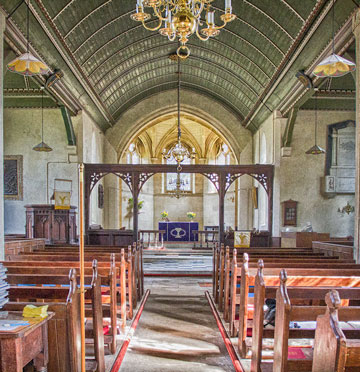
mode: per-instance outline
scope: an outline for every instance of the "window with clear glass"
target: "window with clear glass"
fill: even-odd
[[[192,190],[192,178],[190,173],[180,173],[180,189],[184,191],[191,192]],[[177,174],[175,173],[167,173],[166,178],[166,191],[175,191],[177,186]],[[167,165],[168,164],[177,164],[176,160],[173,158],[171,158],[166,160]],[[191,159],[187,158],[181,163],[185,165],[191,164]]]
[[[141,159],[140,155],[137,150],[135,143],[131,143],[129,146],[128,151],[126,157],[128,165],[129,164],[139,164],[141,163]]]

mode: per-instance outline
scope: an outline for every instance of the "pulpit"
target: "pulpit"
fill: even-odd
[[[198,234],[193,232],[199,230],[199,226],[198,222],[159,222],[159,230],[165,231],[163,238],[164,241],[181,242],[191,242],[198,241]]]
[[[35,238],[45,238],[46,244],[75,244],[77,235],[76,226],[76,207],[72,206],[68,209],[55,209],[53,204],[34,204],[32,205],[26,205],[26,238],[32,239]]]

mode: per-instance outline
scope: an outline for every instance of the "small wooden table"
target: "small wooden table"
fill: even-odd
[[[9,312],[6,320],[27,320],[31,325],[22,326],[13,331],[0,331],[0,353],[1,357],[0,364],[0,372],[22,372],[24,366],[28,364],[33,359],[36,371],[47,372],[48,355],[48,320],[54,316],[54,313],[49,313],[47,318],[44,319],[30,318],[23,319],[22,312]]]

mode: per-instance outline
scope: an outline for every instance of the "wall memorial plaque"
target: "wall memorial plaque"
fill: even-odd
[[[23,155],[4,155],[4,198],[10,200],[23,200]]]

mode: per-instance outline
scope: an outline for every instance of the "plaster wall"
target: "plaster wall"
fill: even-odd
[[[320,191],[321,187],[321,179],[325,173],[325,155],[306,155],[305,153],[314,143],[314,111],[308,111],[300,110],[297,117],[293,134],[291,157],[281,159],[281,202],[290,199],[298,201],[298,227],[307,222],[311,222],[314,230],[318,232],[328,232],[333,236],[338,236],[342,237],[354,234],[354,213],[349,215],[338,213],[338,208],[344,207],[348,201],[351,205],[355,205],[355,201],[354,194],[344,195],[338,195],[332,199],[328,199],[322,196]],[[354,112],[320,111],[318,114],[318,143],[322,148],[326,149],[327,126],[339,122],[350,119],[354,120],[355,116]]]
[[[23,200],[5,200],[5,233],[25,234],[25,204],[48,204],[48,197],[52,195],[55,178],[68,179],[72,181],[72,188],[71,205],[78,206],[78,181],[77,164],[68,164],[68,155],[74,153],[74,146],[67,146],[67,137],[60,109],[44,109],[44,141],[53,148],[53,152],[36,152],[31,149],[41,141],[41,109],[4,109],[4,155],[23,155]],[[47,178],[47,164],[49,171]],[[47,182],[49,186],[47,191]]]

